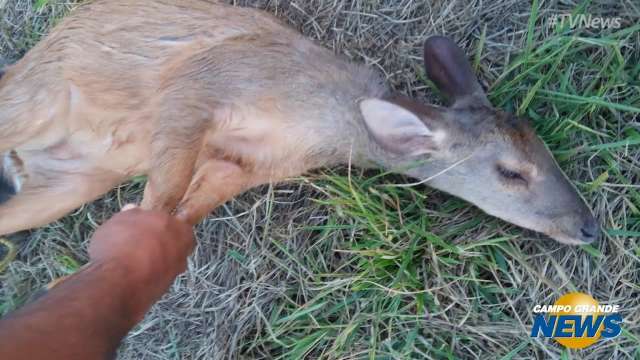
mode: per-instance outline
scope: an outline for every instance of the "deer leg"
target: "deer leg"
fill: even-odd
[[[151,144],[151,164],[142,204],[143,209],[173,211],[180,200],[186,192],[194,173],[194,169],[198,155],[201,151],[204,138],[209,126],[215,121],[215,110],[203,110],[197,107],[191,107],[179,99],[174,101],[169,97],[160,108],[156,120],[157,127],[154,131]]]
[[[156,159],[152,161],[153,165],[149,174],[141,206],[145,209],[172,211],[186,192],[193,174],[194,163],[197,151],[189,149],[180,150],[170,150],[163,154],[163,160]]]
[[[0,205],[0,235],[8,234],[45,225],[60,218],[80,206],[101,196],[122,181],[120,177],[113,174],[79,175],[65,175],[49,174],[46,178],[38,179],[30,178],[18,192]]]
[[[199,166],[192,180],[184,197],[179,204],[176,210],[176,215],[191,224],[197,223],[218,206],[229,200],[240,193],[259,183],[259,179],[252,173],[233,162],[227,160],[211,159]]]

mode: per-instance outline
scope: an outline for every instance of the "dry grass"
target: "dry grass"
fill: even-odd
[[[532,7],[528,1],[514,0],[452,2],[401,0],[340,0],[244,1],[236,3],[268,9],[335,51],[379,68],[395,88],[419,98],[437,101],[421,70],[420,44],[430,34],[447,34],[466,47],[475,60],[484,84],[491,89],[493,104],[527,114],[599,216],[608,234],[598,245],[580,248],[564,246],[485,215],[465,203],[426,188],[398,189],[383,186],[403,179],[370,173],[345,177],[344,169],[273,187],[265,186],[224,205],[197,228],[199,243],[188,270],[123,343],[120,359],[235,358],[569,358],[640,358],[640,249],[636,241],[640,232],[640,122],[640,34],[640,7],[635,0],[547,3]],[[36,289],[54,278],[74,271],[86,258],[86,240],[93,229],[124,203],[141,199],[141,183],[129,183],[51,225],[11,239],[19,246],[18,256],[1,275],[0,310],[3,314],[19,306]],[[587,291],[602,302],[621,304],[625,330],[621,336],[581,351],[566,351],[549,339],[529,338],[533,304],[554,302],[557,297],[571,290]],[[74,3],[47,1],[38,10],[27,0],[0,0],[0,56],[15,61]],[[587,14],[623,17],[630,33],[611,35],[612,31],[575,31],[588,41],[555,34],[546,24],[551,15],[582,8]],[[387,230],[381,238],[374,230],[379,227]]]

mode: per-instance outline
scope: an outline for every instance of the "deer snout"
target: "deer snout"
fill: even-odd
[[[589,212],[581,212],[579,213],[567,214],[563,216],[557,216],[554,220],[554,229],[547,233],[549,236],[562,243],[570,245],[582,245],[592,243],[600,236],[600,225],[594,216]]]
[[[595,241],[599,237],[600,233],[600,226],[596,219],[592,216],[588,216],[580,229],[579,238],[585,243],[591,243]]]

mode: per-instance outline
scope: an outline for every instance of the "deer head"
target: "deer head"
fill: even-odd
[[[392,97],[384,99],[365,99],[359,104],[369,135],[382,150],[381,161],[389,168],[407,167],[402,172],[413,177],[425,180],[428,185],[470,202],[489,214],[525,228],[540,232],[565,244],[581,244],[593,242],[599,236],[599,225],[583,199],[562,171],[550,153],[526,120],[492,107],[477,80],[462,50],[446,37],[431,37],[424,44],[424,60],[427,74],[450,103],[448,108],[420,104],[404,97]]]

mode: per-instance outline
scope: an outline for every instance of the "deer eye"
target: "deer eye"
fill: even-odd
[[[501,178],[507,181],[512,183],[516,182],[520,183],[524,185],[527,185],[528,183],[527,179],[520,173],[516,171],[510,170],[504,167],[505,166],[498,165],[497,170]]]

